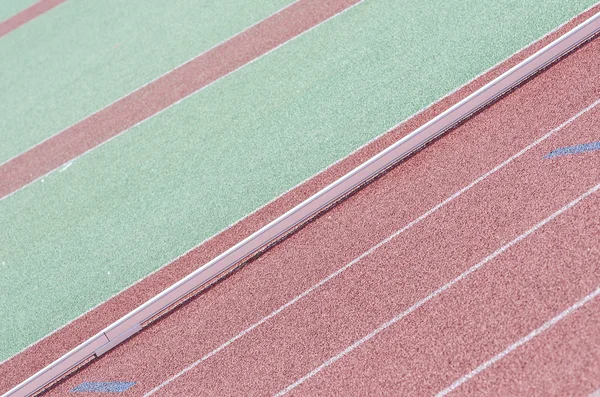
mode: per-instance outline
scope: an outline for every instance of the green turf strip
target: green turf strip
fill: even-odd
[[[39,142],[86,117],[133,90],[293,2],[293,0],[255,0],[251,1],[231,0],[69,0],[0,39],[0,140],[0,164]]]
[[[424,1],[369,0],[202,91],[81,158],[63,172],[57,172],[0,202],[0,223],[4,226],[0,235],[0,288],[3,292],[0,298],[0,357],[7,357],[127,286],[384,131],[591,5],[595,0],[577,1],[549,0],[541,7],[537,1],[457,0],[444,2],[443,9]]]
[[[37,2],[39,0],[2,0],[0,3],[0,22],[4,21],[17,14]]]

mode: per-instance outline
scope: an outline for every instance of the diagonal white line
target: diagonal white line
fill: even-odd
[[[584,114],[592,109],[600,103],[600,98],[593,103],[573,116],[520,151],[478,178],[406,225],[389,236],[345,265],[303,292],[268,315],[239,333],[212,351],[186,367],[178,373],[174,375],[144,395],[144,397],[150,396],[167,385],[191,370],[209,358],[213,356],[264,323],[277,315],[329,281],[345,271],[396,237],[414,226],[476,185],[481,182],[559,131],[563,129]]]
[[[579,203],[579,202],[600,189],[600,183],[589,190],[528,230],[494,252],[475,265],[470,268],[451,281],[442,286],[414,304],[409,308],[378,327],[370,333],[355,342],[341,352],[325,361],[325,362],[282,390],[275,394],[275,397],[279,397],[284,395],[300,385],[360,346],[374,337],[381,332],[393,325],[448,289],[482,267],[489,262],[539,229]],[[469,379],[467,378],[463,382]]]
[[[552,327],[565,318],[586,304],[600,295],[600,286],[597,289],[567,309],[548,321],[538,328],[534,330],[529,334],[523,337],[508,347],[503,351],[482,364],[469,373],[464,375],[449,386],[437,394],[436,397],[441,397],[446,395],[454,390],[492,365],[501,360],[506,356],[518,348]]]

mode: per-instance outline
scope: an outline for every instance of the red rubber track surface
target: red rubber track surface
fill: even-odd
[[[495,272],[488,272],[487,277],[497,277],[501,267],[507,264],[505,278],[512,277],[503,287],[496,278],[495,290],[511,288],[513,292],[522,291],[520,295],[513,294],[512,298],[533,299],[539,303],[520,311],[520,316],[528,315],[538,319],[551,316],[552,311],[562,310],[600,284],[599,248],[600,224],[598,216],[600,212],[600,198],[597,194],[568,213],[545,231],[501,262]],[[587,395],[600,387],[600,338],[598,331],[600,324],[600,299],[596,298],[546,332],[514,352],[491,368],[457,390],[457,395],[497,395],[510,396]],[[487,296],[494,304],[490,313],[486,317],[496,315],[504,310],[513,310],[516,304],[523,305],[526,301],[510,303],[506,292],[497,297]],[[534,254],[536,259],[521,263],[522,268],[515,270],[515,264],[508,264],[511,259]],[[552,250],[539,250],[542,246],[552,247]],[[511,305],[503,309],[500,304]]]
[[[600,39],[596,39],[325,214],[227,279],[52,389],[49,395],[67,395],[72,388],[85,381],[132,381],[137,383],[123,395],[142,396],[194,362],[198,364],[157,391],[154,395],[272,395],[291,384],[409,308],[600,183],[600,152],[545,159],[545,155],[557,148],[600,140],[600,105],[593,108],[454,198],[366,257],[234,341],[229,340],[394,233],[600,99]],[[418,308],[293,389],[291,395],[427,395],[436,394],[600,286],[600,191],[586,198]],[[471,395],[546,395],[562,391],[583,395],[600,387],[600,336],[592,330],[599,321],[598,302],[594,301],[458,388],[456,392]]]
[[[577,17],[563,27],[516,54],[460,89],[387,133],[363,148],[267,205],[163,268],[94,309],[0,365],[0,394],[5,392],[132,310],[233,245],[264,225],[276,218],[399,139],[412,131],[523,60],[599,11],[600,6],[596,6]],[[348,253],[347,258],[359,253],[361,247],[376,243],[377,236],[373,236]],[[427,206],[410,203],[406,211],[417,211]],[[273,307],[284,302],[288,294],[277,299],[267,307]],[[353,228],[348,230],[347,238],[354,238]],[[240,324],[246,325],[250,319],[240,320]],[[231,335],[237,329],[231,323]],[[322,270],[323,275],[334,266]],[[469,176],[476,177],[477,169]],[[314,280],[304,281],[306,286]],[[378,236],[383,237],[388,228]],[[357,225],[355,230],[360,230],[361,226]],[[448,193],[450,189],[446,189],[442,193]],[[434,202],[430,199],[425,204]],[[560,114],[567,117],[566,112]],[[518,148],[516,144],[511,149]],[[408,215],[402,219],[408,220]],[[264,284],[269,285],[268,279]],[[192,354],[189,359],[196,357]]]
[[[5,35],[16,29],[60,4],[67,0],[40,0],[24,10],[6,20],[0,22],[0,37]]]
[[[359,2],[361,0],[299,0],[286,8],[219,45],[111,104],[101,110],[35,146],[0,166],[0,199],[8,195],[141,122],[157,114],[170,106],[313,27]]]

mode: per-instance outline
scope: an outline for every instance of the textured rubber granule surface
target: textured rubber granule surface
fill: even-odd
[[[518,315],[522,318],[529,315],[537,317],[537,322],[532,322],[531,329],[523,329],[520,335],[513,335],[514,341],[551,316],[550,312],[562,310],[600,285],[600,225],[598,215],[600,208],[600,197],[596,195],[567,214],[533,240],[506,259],[494,271],[480,276],[498,277],[503,265],[509,265],[502,279],[490,279],[489,283],[496,283],[495,290],[503,293],[500,299],[489,294],[483,297],[494,303],[493,311],[486,316],[501,313],[501,303],[511,306],[521,306]],[[576,395],[585,396],[600,388],[600,337],[597,330],[600,325],[600,299],[596,298],[544,333],[522,346],[457,390],[455,395],[484,396],[488,395],[509,396],[555,396]],[[507,347],[497,344],[498,352]],[[502,330],[505,326],[498,321],[497,327]],[[481,363],[473,362],[473,367]]]
[[[6,294],[14,297],[6,308],[14,322],[3,332],[6,353],[18,351],[19,347],[37,339],[132,283],[185,251],[294,184],[325,166],[353,148],[352,138],[345,140],[349,132],[361,139],[380,133],[381,124],[390,125],[390,113],[386,112],[387,121],[381,122],[382,106],[375,106],[375,116],[349,111],[350,116],[360,119],[360,124],[347,119],[345,113],[338,113],[340,123],[332,123],[327,109],[322,115],[327,127],[343,133],[344,139],[328,139],[329,145],[323,154],[332,157],[315,160],[320,155],[311,149],[308,161],[288,129],[276,132],[277,137],[289,139],[293,144],[282,144],[289,152],[282,152],[276,144],[271,147],[277,149],[273,158],[267,156],[276,169],[260,167],[249,172],[246,166],[232,166],[237,176],[247,187],[242,195],[223,186],[223,180],[229,181],[231,187],[241,189],[235,178],[225,178],[220,174],[208,174],[219,189],[238,201],[234,204],[223,206],[226,201],[217,197],[207,185],[197,183],[197,170],[213,167],[188,164],[213,156],[218,150],[207,153],[184,156],[174,147],[164,152],[171,160],[149,153],[173,144],[188,148],[196,148],[185,140],[174,139],[161,128],[155,131],[161,143],[153,142],[147,130],[122,137],[128,144],[118,139],[110,143],[111,149],[101,148],[62,172],[56,172],[43,183],[35,184],[21,192],[15,200],[4,200],[2,204],[13,203],[1,213],[19,220],[6,220],[7,224],[14,224],[22,234],[14,238],[22,243],[24,259],[9,258],[6,262],[11,279],[6,288],[15,288],[24,274],[28,279],[23,285],[39,287],[36,294],[18,287],[14,293]],[[28,350],[28,355],[5,364],[0,371],[7,374],[0,381],[4,385],[14,385],[13,379],[23,379],[62,354],[122,315],[157,291],[156,280],[160,279],[163,287],[210,258],[202,247],[184,259],[176,261],[178,265],[127,294],[121,295],[105,308],[96,311],[95,321],[82,320],[77,322],[77,333],[61,332],[48,339],[53,345],[42,344]],[[362,31],[344,17],[360,17],[360,6],[294,43],[294,47],[302,43],[303,49],[313,51],[312,40],[320,40],[319,49],[330,48],[355,54],[330,36],[342,38],[347,34],[339,31],[341,27],[355,32]],[[371,83],[365,83],[369,91],[378,92],[373,98],[386,103],[390,108],[414,106],[412,111],[394,113],[393,119],[398,120],[423,106],[398,100],[391,100],[374,89]],[[195,131],[168,126],[169,131],[176,131],[183,137],[198,139],[195,122],[189,122],[188,115],[181,118]],[[402,128],[369,148],[375,149],[408,131]],[[301,128],[293,131],[309,139],[323,139],[325,135],[304,134],[305,129]],[[161,158],[164,162],[148,164],[140,162],[138,158]],[[291,167],[282,167],[280,160],[292,152]],[[374,12],[383,8],[381,3],[375,1],[366,9]],[[294,110],[295,116],[303,116],[298,125],[304,126],[306,113]],[[254,73],[245,73],[243,86],[249,85]],[[122,197],[135,204],[136,211],[122,204]],[[50,245],[51,249],[31,250],[37,244]],[[293,49],[287,48],[285,55],[273,59],[287,60]],[[229,127],[227,133],[235,133],[248,130]],[[184,162],[191,173],[182,172],[180,161]],[[345,104],[348,99],[365,98],[359,94],[355,97],[342,96]],[[38,271],[38,263],[46,264],[44,274]],[[362,151],[353,161],[374,152]],[[355,73],[358,81],[365,82],[364,74]],[[282,177],[272,178],[272,171],[286,174]],[[35,271],[24,271],[23,265],[36,267]],[[443,87],[437,84],[428,86],[439,90],[443,93]],[[295,77],[313,75],[309,73],[300,73],[296,70]],[[402,90],[394,94],[404,96],[406,87],[402,85]],[[45,276],[34,281],[29,278],[40,274]],[[338,85],[327,83],[328,92]],[[325,108],[337,109],[339,105],[331,104]],[[273,190],[267,191],[262,183],[267,183]],[[247,164],[243,158],[238,158],[238,164]],[[214,206],[212,211],[205,212],[209,204]],[[27,213],[32,224],[24,222]],[[44,310],[45,306],[53,306],[53,311]],[[29,317],[36,310],[34,323]],[[277,68],[278,73],[288,74],[285,70]],[[388,76],[385,81],[398,81]],[[20,304],[15,301],[17,296],[22,298]],[[399,71],[385,67],[383,71]],[[109,159],[104,156],[108,153],[115,158]],[[123,150],[136,152],[124,155]],[[134,179],[144,187],[135,186]],[[232,244],[220,246],[221,251]],[[239,147],[248,148],[237,140]],[[314,65],[314,60],[302,65]],[[236,84],[241,79],[229,79]],[[62,277],[66,273],[71,274],[68,279]],[[388,34],[395,42],[397,36]],[[380,44],[382,36],[375,36]],[[283,122],[289,125],[287,115]],[[59,249],[62,255],[53,255]],[[301,145],[305,152],[309,146]],[[248,173],[247,177],[242,174],[243,169]],[[145,169],[141,174],[138,165]],[[18,319],[23,326],[15,325]],[[260,137],[249,133],[248,137]],[[107,169],[99,164],[110,165]],[[141,153],[139,145],[145,146]],[[289,179],[290,174],[298,179]],[[294,201],[299,196],[292,194]],[[84,227],[81,219],[87,220]],[[285,61],[281,65],[287,70]],[[87,233],[81,233],[82,226]],[[343,64],[345,68],[353,65]],[[323,87],[317,84],[312,87]]]
[[[83,381],[102,381],[117,375],[139,383],[127,395],[143,394],[252,324],[430,208],[566,120],[600,97],[595,56],[599,42],[593,42],[411,159],[207,293],[106,356],[53,391],[58,394]],[[593,170],[600,162],[592,153],[560,163],[542,157],[557,147],[579,143],[575,138],[588,139],[581,128],[595,119],[591,111],[485,181],[290,308],[197,366],[159,392],[165,395],[273,393],[288,385],[378,326],[474,264],[600,181]],[[456,367],[449,364],[442,348],[413,362],[418,368],[404,368],[405,382],[361,382],[362,390],[344,382],[346,371],[366,365],[355,357],[361,352],[369,352],[367,344],[300,387],[298,393],[350,392],[363,393],[376,386],[378,390],[434,392],[475,366],[534,323],[518,322],[516,317],[496,345],[480,336],[478,340],[484,347],[475,346]],[[391,329],[402,337],[417,337],[405,327],[428,327],[422,312]],[[393,356],[382,354],[368,363],[381,365],[381,377],[398,378],[398,367],[386,365]],[[539,312],[537,320],[552,314],[558,305]]]
[[[375,154],[493,79],[598,11],[599,7],[595,7],[575,18],[561,28],[529,46],[450,95],[435,103],[367,145],[360,150],[303,183],[246,218],[208,240],[162,269],[131,287],[25,350],[0,366],[0,390],[7,390],[57,358],[140,304],[195,269],[201,263],[205,263],[258,228],[272,220]]]

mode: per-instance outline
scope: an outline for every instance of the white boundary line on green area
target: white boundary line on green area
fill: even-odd
[[[48,172],[38,177],[6,195],[0,198],[0,202],[12,196],[31,185],[60,170],[64,171],[68,168],[76,161],[82,157],[151,119],[192,96],[200,92],[241,69],[255,62],[293,40],[316,28],[322,24],[367,0],[361,0],[354,4],[294,37],[264,53],[258,57],[233,70],[204,86],[171,104],[141,121],[98,144]],[[0,164],[0,167],[67,130],[94,115],[102,111],[128,96],[140,90],[177,69],[252,28],[260,23],[292,6],[302,0],[296,0],[266,17],[240,32],[204,51],[198,55],[190,59],[137,88],[98,110],[97,110],[67,127]],[[599,2],[584,10],[574,17],[545,34],[541,37],[512,54],[509,58],[548,36],[582,14],[597,6]],[[505,61],[501,60],[495,65],[483,72],[479,74],[468,82],[424,108],[424,110],[455,92],[457,90],[468,84]],[[380,137],[389,131],[389,129],[383,133],[370,140],[359,148],[359,150]],[[417,116],[418,112],[413,116]],[[348,156],[355,152],[351,152]]]
[[[135,89],[125,94],[101,108],[95,111],[48,137],[28,148],[16,155],[5,161],[0,163],[0,167],[38,146],[91,117],[95,114],[100,112],[108,108],[116,103],[142,89],[167,75],[191,62],[197,58],[202,56],[220,46],[251,29],[270,18],[282,12],[302,0],[296,0],[291,3],[282,8],[281,8],[262,19],[245,28],[241,31],[223,40],[193,57],[152,79]],[[69,163],[75,160],[77,157],[67,162]],[[128,130],[123,130],[120,134],[121,134]],[[55,170],[49,172],[54,172]]]
[[[142,329],[142,325],[169,309],[175,304],[254,254],[268,248],[282,237],[370,180],[391,167],[482,108],[491,103],[592,37],[600,31],[600,14],[599,12],[546,46],[423,125],[279,217],[168,288],[52,363],[9,391],[6,395],[29,395],[42,389],[86,361],[100,356]],[[344,10],[340,14],[361,3],[360,2]]]
[[[460,86],[454,89],[415,113],[409,116],[396,124],[379,135],[371,139],[356,149],[309,177],[290,188],[238,220],[230,224],[218,232],[202,241],[178,256],[126,287],[122,290],[112,295],[105,300],[95,305],[83,313],[7,358],[0,362],[1,365],[48,338],[99,307],[128,289],[136,285],[151,276],[215,238],[252,216],[264,208],[272,204],[294,190],[327,171],[386,135],[401,125],[404,124],[417,117],[429,109],[495,69],[508,60],[551,35],[573,21],[600,4],[600,2],[598,2],[589,7],[576,16],[561,24],[544,35],[516,51],[508,57],[498,62]],[[191,61],[190,59],[180,66]]]

